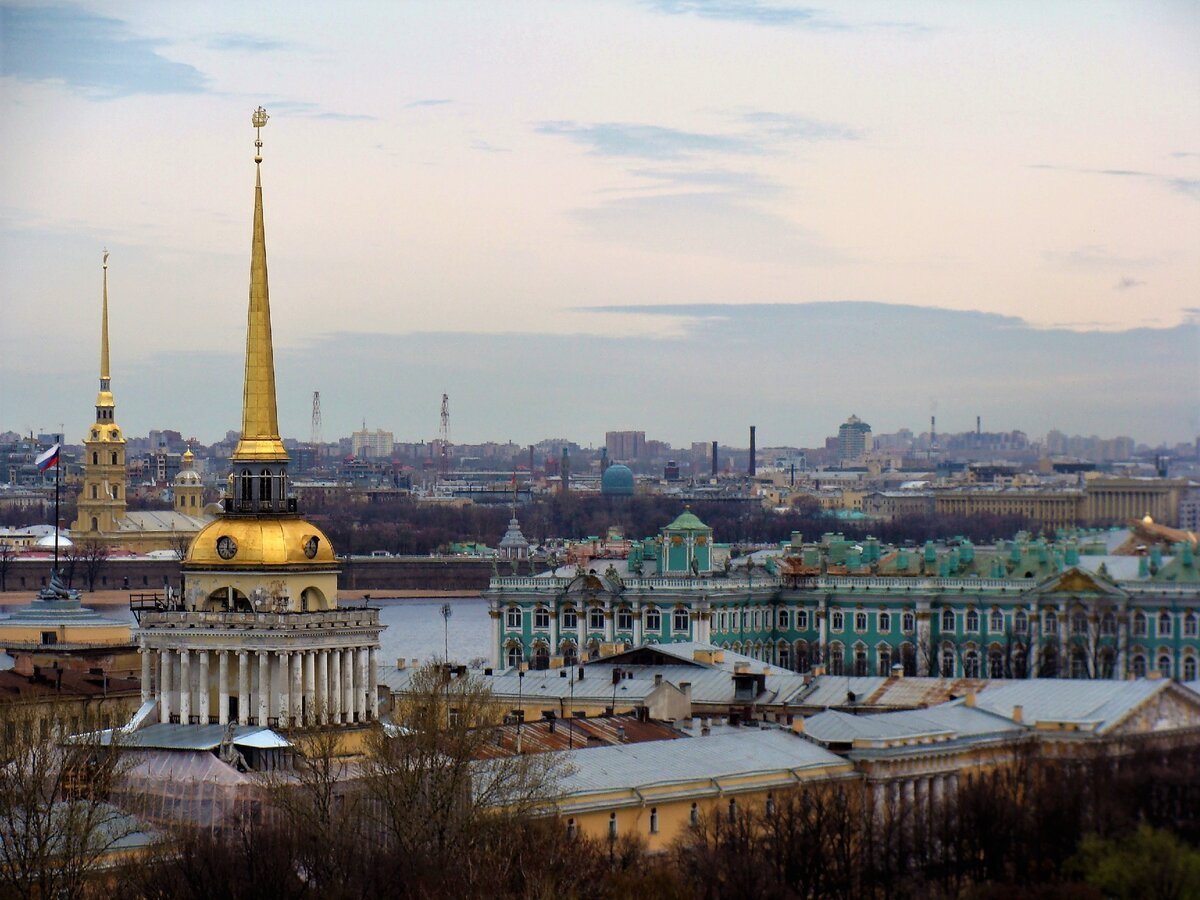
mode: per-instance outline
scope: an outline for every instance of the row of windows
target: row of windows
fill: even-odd
[[[110,452],[111,461],[110,465],[119,465],[119,457],[117,452]],[[99,454],[97,451],[93,451],[91,461],[93,465],[99,465]],[[97,433],[93,433],[93,437],[98,437]]]
[[[684,632],[688,631],[690,615],[686,609],[677,609],[672,612],[671,620],[673,632]],[[662,613],[656,609],[647,609],[643,615],[645,630],[656,632],[662,630]],[[616,614],[616,629],[622,631],[632,631],[634,622],[634,612],[627,608],[620,608]],[[587,614],[588,629],[601,632],[605,627],[604,610],[593,607]],[[551,617],[550,611],[542,606],[533,611],[533,629],[549,630]],[[522,609],[514,606],[506,609],[506,627],[511,630],[519,630],[522,626]],[[569,608],[561,612],[561,626],[565,631],[578,629],[579,615],[576,610]]]
[[[648,834],[655,834],[659,833],[659,818],[657,808],[651,806],[648,818]],[[739,810],[738,799],[730,797],[726,805],[726,814],[730,822],[736,821]],[[608,824],[608,835],[610,839],[617,839],[619,832],[617,812],[611,812]],[[697,802],[692,802],[689,813],[689,821],[692,826],[698,826],[700,822],[700,810]],[[765,811],[768,816],[774,815],[776,808],[775,800],[772,794],[768,794],[765,803]],[[568,818],[566,826],[568,838],[574,838],[577,834],[577,826],[574,818]]]

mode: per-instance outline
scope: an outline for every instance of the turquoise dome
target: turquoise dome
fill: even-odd
[[[601,493],[606,496],[632,496],[634,492],[634,476],[632,472],[627,466],[620,464],[613,464],[604,472],[601,482]]]

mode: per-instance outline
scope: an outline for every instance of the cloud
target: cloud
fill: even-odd
[[[1045,251],[1042,257],[1052,264],[1072,268],[1144,268],[1160,264],[1161,260],[1150,257],[1140,257],[1120,256],[1099,245],[1086,245],[1067,251]]]
[[[755,111],[741,114],[739,118],[744,122],[756,128],[762,134],[785,140],[857,140],[862,137],[862,133],[846,126],[835,123],[830,123],[801,116],[766,111]]]
[[[1182,194],[1190,199],[1200,200],[1200,179],[1196,179],[1168,176],[1152,172],[1140,170],[1107,168],[1101,169],[1068,166],[1053,164],[1040,163],[1027,165],[1027,168],[1070,173],[1127,178],[1141,178]],[[1190,155],[1183,153],[1175,153],[1171,156],[1179,157]]]
[[[357,114],[326,110],[315,103],[307,101],[272,100],[267,103],[269,112],[313,119],[337,121],[369,121],[376,120],[375,116],[364,114]]]
[[[471,143],[471,148],[477,150],[490,153],[507,153],[512,152],[510,148],[502,147],[494,145],[480,138],[474,138]]]
[[[452,99],[438,98],[431,98],[429,99],[419,99],[405,104],[405,108],[411,108],[434,107],[453,103]]]
[[[233,51],[260,52],[268,52],[294,49],[296,45],[282,40],[241,33],[222,33],[209,38],[206,45],[211,49]]]
[[[591,149],[590,153],[603,156],[636,157],[661,160],[677,160],[703,153],[732,153],[743,154],[760,152],[746,137],[738,135],[725,135],[684,131],[660,126],[628,123],[601,123],[585,125],[569,121],[540,122],[536,127],[538,133],[563,136]]]
[[[1122,276],[1116,284],[1116,290],[1126,290],[1138,287],[1144,286],[1148,283],[1143,280],[1136,279],[1128,276]]]
[[[640,168],[629,170],[629,174],[637,178],[646,179],[657,183],[652,187],[705,187],[737,192],[742,195],[756,194],[760,195],[779,192],[780,187],[777,181],[750,172],[710,169],[689,170],[685,169]]]
[[[157,51],[167,42],[135,36],[122,20],[100,16],[74,7],[0,5],[0,32],[3,36],[0,55],[0,74],[33,80],[56,80],[92,95],[108,98],[142,94],[195,93],[207,91],[207,79],[193,66],[168,60]]]
[[[826,10],[787,3],[765,2],[761,0],[646,0],[646,6],[662,14],[693,17],[723,22],[729,22],[769,27],[800,28],[819,31],[886,30],[914,33],[920,33],[932,30],[927,26],[913,21],[877,21],[856,23],[830,16]]]

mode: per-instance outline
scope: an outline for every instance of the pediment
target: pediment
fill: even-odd
[[[1177,685],[1170,685],[1167,689],[1157,693],[1118,720],[1107,733],[1114,735],[1142,735],[1160,732],[1194,728],[1200,717],[1200,698],[1188,689]]]
[[[1040,583],[1027,593],[1038,595],[1068,594],[1101,596],[1114,598],[1126,596],[1126,592],[1099,576],[1077,567],[1072,566]]]

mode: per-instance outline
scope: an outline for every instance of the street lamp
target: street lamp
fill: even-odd
[[[444,662],[449,666],[448,641],[448,626],[449,620],[452,614],[452,606],[447,602],[442,604],[440,611],[444,621]]]

